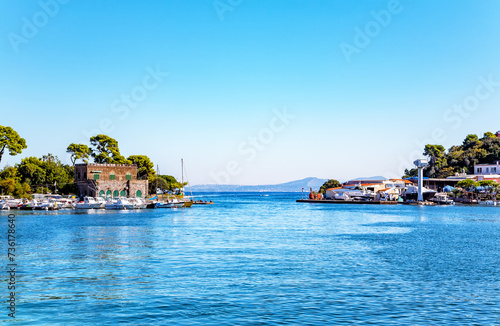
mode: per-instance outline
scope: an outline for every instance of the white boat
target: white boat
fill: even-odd
[[[134,209],[134,204],[129,202],[126,198],[122,197],[118,197],[110,201],[108,201],[105,205],[105,209],[108,210],[129,210]]]
[[[430,199],[432,201],[438,204],[439,205],[455,205],[455,202],[451,199],[447,197],[449,196],[445,193],[437,193],[434,197]]]
[[[75,206],[76,209],[98,209],[102,208],[104,202],[99,199],[97,201],[95,198],[91,197],[84,197],[84,200],[76,203]]]
[[[35,210],[57,210],[61,207],[58,207],[57,202],[55,199],[47,199],[37,203],[39,204],[34,207]]]
[[[492,200],[487,200],[485,201],[478,201],[478,204],[484,205],[497,206],[498,203]]]
[[[10,210],[10,207],[7,205],[5,200],[1,200],[3,201],[0,201],[0,210]]]
[[[147,205],[145,201],[141,198],[129,198],[128,201],[134,205],[134,209],[145,209]]]
[[[15,199],[11,196],[7,195],[8,196],[0,196],[0,198],[4,203],[5,205],[11,209],[16,209],[23,204],[23,200],[21,199]]]
[[[175,198],[166,202],[159,202],[156,204],[156,208],[179,208],[184,206],[184,203],[179,201]]]

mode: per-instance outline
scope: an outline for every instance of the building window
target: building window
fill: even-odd
[[[81,179],[81,175],[79,171],[77,174],[77,180],[80,180]]]
[[[141,190],[137,190],[136,193],[136,197],[141,198],[142,197],[142,193]]]
[[[104,197],[105,195],[105,193],[102,189],[101,191],[100,189],[99,194],[100,197]]]
[[[121,191],[120,192],[120,196],[125,197],[126,196],[126,192],[123,190]]]
[[[477,171],[478,173],[482,173],[482,168],[478,168]]]
[[[110,180],[115,180],[115,175],[116,174],[112,173],[110,175]]]
[[[486,171],[487,175],[489,172],[489,168],[487,166]]]
[[[98,173],[94,173],[94,180],[99,180],[99,174]]]
[[[106,195],[106,197],[111,197],[111,193],[112,194],[111,190],[107,190]]]
[[[128,173],[126,175],[126,180],[131,180],[131,175],[132,174]]]
[[[87,179],[87,172],[84,172],[83,179]]]
[[[492,167],[491,170],[492,173],[496,173],[496,167]]]
[[[119,195],[119,194],[118,190],[114,190],[116,191],[113,191],[113,197],[118,197]]]

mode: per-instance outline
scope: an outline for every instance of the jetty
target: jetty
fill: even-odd
[[[362,200],[345,200],[323,199],[319,200],[309,199],[299,199],[295,202],[302,203],[311,203],[332,204],[359,204],[380,205],[396,205],[399,203],[396,201],[384,201],[372,200],[368,201]]]

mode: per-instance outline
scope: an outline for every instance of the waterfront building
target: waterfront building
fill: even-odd
[[[500,174],[500,161],[496,161],[490,164],[475,164],[474,167],[474,174],[477,175],[488,175],[492,174],[492,175],[496,174]]]
[[[148,195],[148,180],[137,180],[137,165],[121,164],[106,164],[84,163],[75,165],[75,182],[77,190],[77,195],[81,198],[86,196],[95,197],[137,197],[142,198]]]

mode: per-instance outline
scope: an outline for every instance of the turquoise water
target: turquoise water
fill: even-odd
[[[500,325],[500,207],[438,207],[304,204],[295,203],[301,194],[227,194],[204,197],[217,204],[176,210],[102,211],[86,214],[70,211],[32,213],[15,211],[18,256],[16,325],[115,325],[121,323],[138,325],[327,325],[352,323],[366,325]],[[6,275],[2,274],[0,323],[8,322]],[[0,230],[6,239],[7,225],[6,213],[1,213]],[[7,264],[7,242],[2,240],[1,251],[3,266]]]

